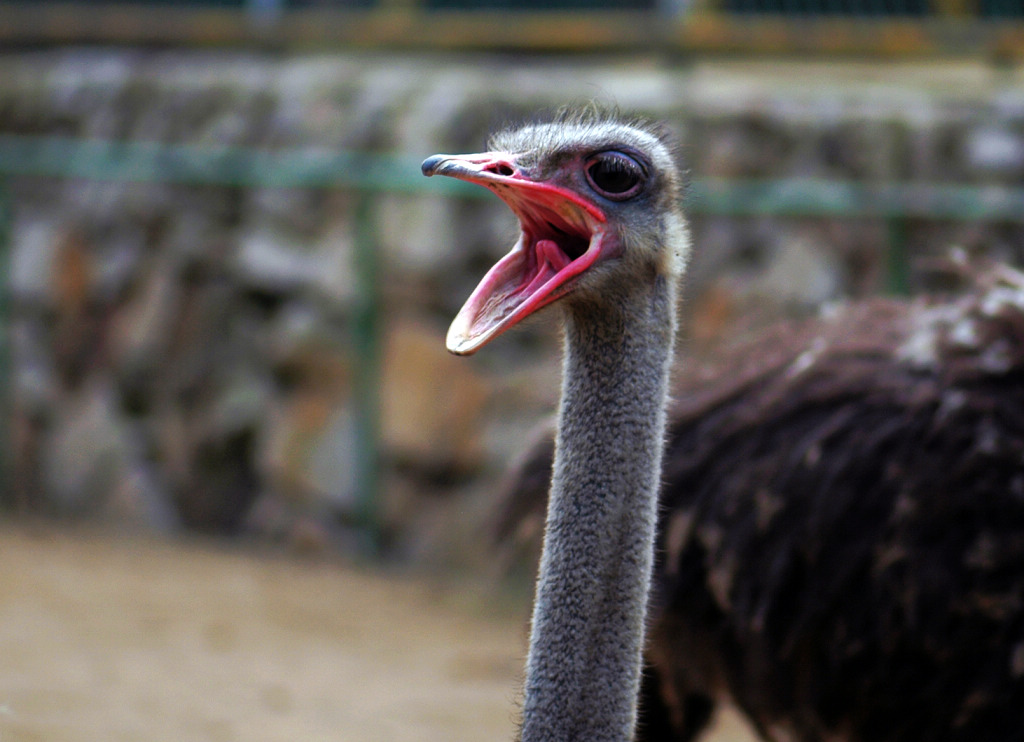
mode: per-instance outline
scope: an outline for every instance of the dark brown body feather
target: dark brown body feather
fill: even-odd
[[[980,277],[978,289],[954,300],[902,302],[877,300],[851,305],[828,318],[767,333],[756,341],[725,351],[714,365],[686,373],[670,416],[647,672],[643,692],[639,740],[688,740],[698,737],[717,701],[729,699],[741,709],[765,738],[859,742],[992,742],[1024,739],[1024,275],[999,267]],[[544,511],[552,445],[546,438],[530,453],[502,505],[498,537],[507,544],[530,536]]]

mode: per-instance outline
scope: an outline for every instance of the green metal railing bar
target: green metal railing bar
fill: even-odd
[[[0,505],[9,499],[12,482],[13,434],[10,423],[13,411],[13,386],[12,382],[13,364],[12,360],[11,313],[12,305],[10,292],[11,258],[12,252],[10,248],[13,218],[12,203],[4,177],[0,173]],[[5,486],[9,489],[6,493],[1,489]]]
[[[421,193],[425,191],[477,195],[472,186],[448,179],[435,179],[426,186],[419,170],[419,161],[387,154],[341,151],[314,147],[269,151],[216,145],[175,144],[0,135],[0,173],[11,175],[29,175],[106,180],[220,185],[241,187],[332,188],[395,193]]]
[[[980,220],[1024,223],[1024,189],[998,186],[946,185],[926,183],[876,183],[840,181],[812,178],[788,178],[757,180],[740,180],[703,177],[692,182],[687,208],[690,213],[744,216],[763,215],[844,218],[920,218],[944,220]]]
[[[485,189],[446,178],[422,178],[418,159],[389,154],[340,151],[314,147],[271,151],[212,145],[129,142],[6,135],[0,137],[0,276],[9,276],[11,202],[4,178],[24,176],[239,187],[326,188],[349,190],[358,194],[354,215],[358,295],[353,314],[355,362],[354,404],[357,421],[358,513],[368,551],[374,553],[380,544],[378,511],[380,334],[380,267],[375,238],[373,195],[382,193],[437,194],[470,198],[491,198]],[[687,191],[687,209],[691,214],[742,217],[767,216],[801,218],[878,218],[888,222],[890,239],[889,265],[890,291],[907,290],[906,221],[911,218],[1024,223],[1024,188],[927,184],[857,183],[808,178],[745,180],[695,178]],[[10,302],[8,281],[0,281],[0,453],[0,483],[9,482],[10,416]]]
[[[357,198],[354,215],[355,243],[355,268],[357,275],[358,296],[354,314],[355,345],[359,349],[354,378],[356,424],[355,449],[357,500],[357,518],[364,544],[363,552],[377,556],[380,546],[380,529],[378,491],[380,422],[379,411],[379,381],[381,377],[381,305],[379,283],[380,262],[376,247],[372,225],[372,196],[362,192]]]

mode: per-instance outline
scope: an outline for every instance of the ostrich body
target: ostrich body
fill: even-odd
[[[671,150],[656,128],[595,113],[583,113],[497,135],[486,154],[465,156],[436,155],[424,162],[423,173],[448,175],[484,185],[504,199],[520,219],[522,234],[515,248],[488,273],[451,325],[447,345],[455,353],[470,353],[530,313],[556,300],[562,308],[565,328],[564,377],[543,550],[537,587],[525,681],[521,735],[522,742],[626,742],[633,738],[653,553],[669,373],[676,322],[676,285],[689,248],[685,222],[679,211],[680,181]]]
[[[996,266],[977,275],[974,289],[954,298],[859,302],[799,327],[784,325],[720,351],[705,369],[690,363],[670,412],[650,632],[639,739],[687,742],[700,736],[719,700],[738,706],[763,739],[805,742],[1013,742],[1024,736],[1024,273]],[[547,437],[528,455],[503,504],[499,536],[506,544],[528,536],[546,497],[538,482],[550,468],[552,443]]]

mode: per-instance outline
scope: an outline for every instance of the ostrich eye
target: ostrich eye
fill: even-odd
[[[605,152],[594,157],[586,166],[586,174],[589,184],[601,195],[614,200],[622,200],[637,194],[645,175],[644,169],[632,158],[619,152]]]

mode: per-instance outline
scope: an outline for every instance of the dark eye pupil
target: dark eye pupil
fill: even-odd
[[[624,194],[632,189],[640,182],[641,174],[637,165],[625,157],[612,155],[602,157],[593,162],[587,170],[590,181],[598,189],[608,194],[617,195]]]

